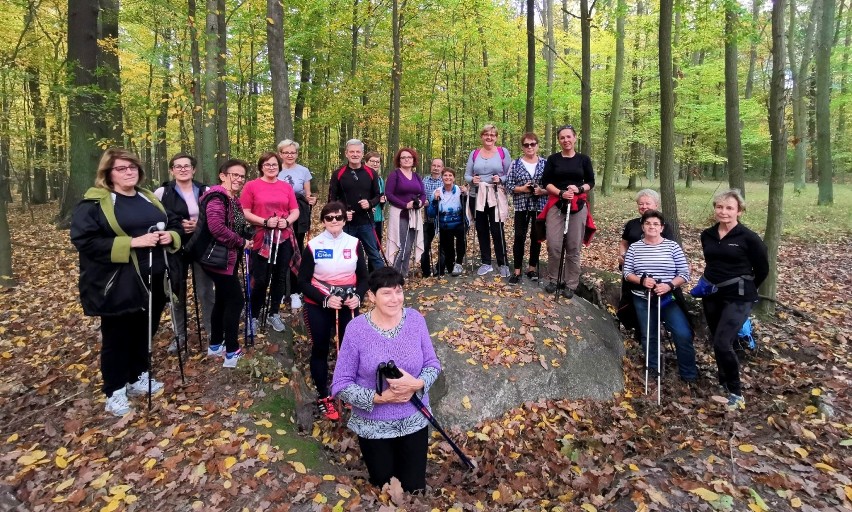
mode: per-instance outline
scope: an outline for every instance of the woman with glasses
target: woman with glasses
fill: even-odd
[[[632,287],[632,300],[637,313],[643,353],[647,354],[648,366],[655,376],[659,369],[657,365],[660,331],[657,322],[657,311],[659,305],[659,315],[670,333],[675,346],[680,378],[691,385],[697,380],[697,371],[692,331],[684,312],[674,299],[672,292],[689,281],[690,275],[688,262],[679,244],[661,236],[665,223],[662,213],[655,210],[647,210],[641,217],[643,238],[631,245],[624,256],[623,276]],[[646,334],[649,330],[652,339],[648,340]],[[651,320],[650,329],[648,323],[649,315]]]
[[[188,242],[194,232],[199,213],[199,198],[208,190],[208,186],[195,180],[196,160],[193,156],[183,153],[178,153],[170,159],[169,168],[173,179],[163,184],[153,192],[164,206],[170,218],[176,217],[181,227],[180,231],[183,247]],[[176,353],[179,347],[183,349],[186,342],[186,305],[188,270],[192,266],[196,299],[200,305],[204,331],[209,336],[211,332],[211,315],[214,298],[213,283],[197,262],[193,263],[188,255],[183,250],[178,253],[179,257],[171,259],[176,266],[171,269],[174,282],[173,287],[180,303],[175,309],[175,338],[167,350],[171,353]]]
[[[235,368],[242,355],[238,342],[239,325],[243,304],[243,295],[242,286],[238,274],[238,261],[244,249],[252,249],[252,235],[248,231],[241,204],[238,196],[244,185],[249,165],[241,160],[229,159],[219,169],[219,185],[212,186],[201,198],[201,204],[205,214],[206,228],[217,243],[227,248],[227,262],[225,268],[204,267],[205,272],[215,284],[215,300],[213,311],[211,337],[208,356],[224,357],[223,368]]]
[[[385,193],[385,181],[381,175],[381,157],[378,152],[370,151],[365,156],[366,166],[370,168],[374,171],[380,194],[379,202],[374,208],[374,217],[376,238],[379,244],[381,251],[381,246],[383,238],[383,226],[385,217],[384,212],[384,207],[387,201]]]
[[[268,299],[269,308],[266,319],[275,331],[281,332],[286,328],[279,314],[279,308],[286,291],[286,283],[290,270],[298,272],[299,258],[293,226],[299,217],[299,207],[292,186],[278,178],[281,167],[281,158],[275,152],[264,152],[258,160],[257,167],[260,172],[260,177],[245,184],[241,196],[241,202],[247,222],[257,227],[253,241],[251,268],[252,281],[251,304],[252,319],[250,329],[252,335],[256,334],[257,320],[265,303]],[[267,298],[267,286],[271,295]]]
[[[539,141],[536,133],[528,132],[521,136],[521,143],[523,153],[521,157],[513,161],[506,182],[506,188],[512,192],[514,209],[514,240],[513,245],[514,273],[509,280],[509,284],[520,284],[527,232],[530,239],[530,253],[526,275],[531,281],[537,282],[540,278],[537,271],[542,243],[535,236],[535,219],[544,206],[546,201],[547,191],[540,187],[540,181],[544,170],[545,160],[538,155],[538,147]]]
[[[409,148],[402,148],[395,154],[394,161],[396,169],[389,174],[386,187],[386,195],[389,200],[387,258],[404,277],[408,275],[411,257],[413,250],[415,261],[420,261],[424,249],[422,208],[426,205],[425,187],[422,180],[415,170],[418,163],[418,156],[416,150]]]
[[[474,224],[480,251],[481,264],[476,275],[483,276],[494,270],[492,265],[491,240],[493,241],[499,272],[502,277],[510,277],[510,271],[508,266],[504,227],[505,222],[508,217],[508,203],[504,188],[500,186],[506,179],[511,163],[511,157],[507,149],[496,145],[498,132],[494,125],[486,123],[480,133],[482,146],[471,152],[466,165],[465,180],[473,185],[469,191],[471,212],[475,220]]]
[[[161,391],[164,385],[149,375],[148,340],[149,327],[155,334],[166,299],[164,281],[166,264],[163,247],[172,254],[181,247],[181,239],[177,222],[170,223],[165,209],[153,193],[140,187],[145,175],[137,156],[124,148],[109,148],[101,157],[94,186],[88,190],[72,214],[70,237],[79,253],[79,289],[81,305],[86,316],[100,316],[102,390],[107,397],[105,410],[117,416],[123,416],[132,410],[127,396],[138,396]]]
[[[320,217],[325,230],[309,241],[303,253],[299,274],[299,284],[305,295],[304,318],[312,344],[310,364],[311,375],[317,390],[317,407],[321,416],[332,421],[339,420],[340,416],[328,391],[328,359],[330,350],[331,326],[335,326],[335,334],[339,342],[351,319],[358,314],[358,309],[367,287],[368,268],[364,249],[357,238],[342,231],[346,220],[346,206],[340,202],[330,202],[322,208]]]
[[[278,175],[279,179],[286,181],[293,188],[299,207],[300,212],[298,220],[294,225],[294,229],[299,253],[304,249],[304,241],[307,234],[310,230],[312,208],[317,199],[311,192],[311,185],[312,175],[308,168],[296,162],[299,152],[299,143],[289,139],[280,141],[277,147],[278,154],[282,161],[281,170]],[[292,309],[303,307],[296,282],[296,276],[294,272],[291,276],[292,289],[290,295]]]

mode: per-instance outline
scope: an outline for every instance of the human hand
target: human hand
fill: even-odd
[[[171,245],[172,241],[172,238],[170,233],[166,231],[158,231],[154,233],[158,235],[158,245]]]
[[[397,395],[406,397],[405,400],[406,402],[411,396],[424,387],[424,382],[420,379],[414,377],[403,369],[398,367],[399,371],[402,373],[402,377],[395,379],[386,379],[388,384],[388,389]]]
[[[414,206],[414,202],[413,200],[406,203],[406,209],[412,209]]]
[[[196,227],[196,225],[197,221],[191,220],[192,219],[181,220],[182,227],[184,231],[184,233],[189,234],[193,233]]]
[[[275,229],[279,227],[279,223],[282,219],[276,216],[274,216],[266,220],[266,227],[273,229]]]
[[[317,197],[315,196],[311,196],[306,198],[309,205],[315,205],[317,201]]]
[[[672,291],[673,286],[668,283],[656,283],[654,287],[654,293],[658,296],[662,296]]]
[[[348,210],[347,209],[346,214],[347,221],[352,221],[353,216],[354,212],[353,210]]]
[[[499,175],[492,175],[491,179],[492,183],[496,183],[495,184],[500,182],[500,178]]]
[[[474,176],[472,180],[472,183],[476,185],[480,184],[481,180],[480,176],[476,175],[478,176]]]
[[[244,245],[244,249],[246,249],[251,250],[253,247],[253,240],[249,239],[246,239]]]
[[[334,295],[329,295],[326,300],[326,305],[328,308],[337,310],[341,309],[343,304],[343,300],[338,296]]]
[[[361,208],[365,210],[366,210],[370,209],[370,205],[368,200],[365,199],[361,199],[358,203]]]
[[[644,278],[640,278],[640,285],[645,288],[650,290],[655,288],[657,284],[656,280],[651,276],[645,276]]]
[[[151,232],[153,233],[148,233],[135,237],[131,238],[131,248],[137,248],[154,247],[159,244],[160,238],[160,234],[165,232]],[[169,238],[168,242],[170,243],[171,239],[169,234]]]
[[[382,204],[386,203],[387,200],[386,195],[382,194],[380,197],[380,203]]]
[[[436,189],[433,195],[435,200],[439,200],[440,198],[440,193],[441,195],[440,189]]]
[[[360,300],[358,296],[352,293],[344,302],[343,300],[343,305],[351,309],[357,309],[360,305]]]
[[[560,193],[560,198],[563,199],[568,200],[572,200],[574,195],[574,193],[570,188],[566,190],[565,190]]]

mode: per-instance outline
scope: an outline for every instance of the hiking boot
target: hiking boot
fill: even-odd
[[[207,356],[212,357],[225,357],[225,348],[223,344],[218,345],[210,345],[207,350]]]
[[[731,411],[744,410],[746,404],[743,396],[737,395],[732,393],[729,397],[727,405],[728,410]]]
[[[453,268],[451,274],[452,276],[456,277],[460,276],[463,272],[463,268],[461,264],[456,263]]]
[[[148,394],[149,382],[149,372],[143,372],[137,381],[126,386],[126,391],[128,396],[139,396]],[[155,379],[150,379],[152,396],[163,390],[163,384]]]
[[[514,285],[519,284],[521,276],[518,274],[512,274],[512,275],[507,283],[512,284]]]
[[[173,339],[167,350],[168,354],[176,354],[178,351],[178,347],[180,347],[180,350],[184,350],[186,346],[186,341],[183,337],[179,337]]]
[[[558,286],[556,282],[551,282],[546,285],[545,290],[548,293],[555,293],[558,289],[560,290],[565,289],[565,284],[559,284]]]
[[[489,264],[482,264],[477,271],[477,275],[479,276],[483,276],[493,271],[493,267]]]
[[[120,417],[125,415],[132,411],[132,408],[129,403],[127,396],[127,392],[126,388],[120,388],[114,392],[107,399],[105,407],[106,412],[108,412],[116,416]]]
[[[291,301],[291,309],[296,310],[301,308],[302,306],[302,301],[299,295],[295,293],[290,295]]]
[[[268,322],[276,332],[283,332],[285,329],[285,325],[282,320],[279,314],[268,315]]]
[[[337,421],[340,419],[340,415],[335,406],[334,401],[332,397],[325,397],[317,400],[317,406],[320,413],[324,418],[333,421]]]
[[[501,265],[499,268],[499,272],[501,277],[506,278],[510,276],[511,272],[508,266],[506,265]]]
[[[226,353],[224,359],[222,367],[226,368],[236,368],[239,360],[243,355],[242,349],[237,349],[237,351],[230,353]]]
[[[526,277],[530,280],[536,283],[539,279],[539,274],[535,271],[529,271],[526,273]]]
[[[561,292],[561,294],[564,298],[569,299],[573,298],[575,292],[571,289],[566,287]]]

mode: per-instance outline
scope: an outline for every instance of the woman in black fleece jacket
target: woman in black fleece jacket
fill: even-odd
[[[745,210],[745,202],[737,189],[719,191],[713,200],[716,224],[702,232],[701,241],[706,264],[704,278],[718,287],[717,291],[703,298],[704,314],[711,333],[720,382],[730,394],[728,404],[729,409],[744,409],[745,405],[740,382],[739,362],[732,345],[758,297],[758,288],[768,275],[769,267],[766,246],[758,235],[739,223],[739,218]]]

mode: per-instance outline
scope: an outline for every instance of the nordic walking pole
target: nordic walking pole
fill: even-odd
[[[647,297],[646,329],[645,348],[645,393],[647,396],[648,388],[649,364],[650,333],[651,295],[650,289],[646,291]]]
[[[661,303],[661,297],[657,294],[657,322],[656,326],[657,344],[657,399],[658,405],[661,405],[661,376],[662,372],[661,359],[661,325],[660,321],[661,317],[661,311],[660,307]]]
[[[441,241],[440,228],[440,198],[438,205],[435,218],[435,230],[437,241],[437,265],[438,275],[443,275],[443,273],[446,273],[446,262],[442,265]],[[441,194],[439,187],[438,193]],[[431,245],[429,250],[431,253]]]
[[[508,266],[508,257],[505,233],[504,223],[501,219],[501,215],[499,195],[499,186],[495,186],[495,195],[496,201],[495,216],[495,220],[500,226],[501,239],[503,250],[503,259],[504,265]],[[508,211],[507,213],[507,219],[508,217]]]
[[[153,294],[152,279],[153,257],[153,247],[149,247],[149,256],[148,261],[149,265],[148,282],[148,372],[148,412],[150,412],[152,405],[152,377],[153,373],[152,362],[152,347],[153,329],[152,325],[153,317]],[[155,225],[148,228],[148,233],[152,233],[156,231],[161,231],[165,229],[165,223],[160,222]]]
[[[245,297],[245,344],[249,345],[249,337],[253,342],[255,334],[251,324],[252,319],[251,310],[251,289],[250,258],[250,249],[244,249],[245,269],[245,288],[246,292]]]
[[[178,337],[175,313],[176,313],[174,302],[176,296],[172,287],[171,274],[166,247],[164,245],[162,248],[165,267],[165,277],[168,288],[170,313],[171,323],[173,331],[176,337]],[[182,349],[179,338],[178,339],[177,353],[182,384],[185,384],[184,366],[183,361]],[[186,341],[184,337],[184,345]],[[150,381],[150,373],[149,375],[149,383]]]
[[[274,276],[276,272],[276,268],[278,241],[280,241],[280,237],[278,228],[273,228],[271,235],[271,242],[270,253],[267,260],[267,276],[268,280],[264,304],[261,310],[260,319],[261,324],[265,328],[267,320],[272,304],[271,293],[274,286]]]
[[[565,284],[563,278],[564,267],[568,240],[568,232],[570,220],[570,202],[566,207],[564,226],[563,230],[562,245],[560,253],[560,260],[558,269],[557,284],[555,294],[555,300],[558,300],[560,289],[560,284],[564,286]],[[553,207],[556,207],[555,203]]]
[[[197,289],[196,280],[196,276],[193,263],[190,263],[190,269],[192,273],[193,296],[195,312],[196,328],[199,346],[199,352],[203,351],[202,339],[201,334],[201,328],[199,310]]]

